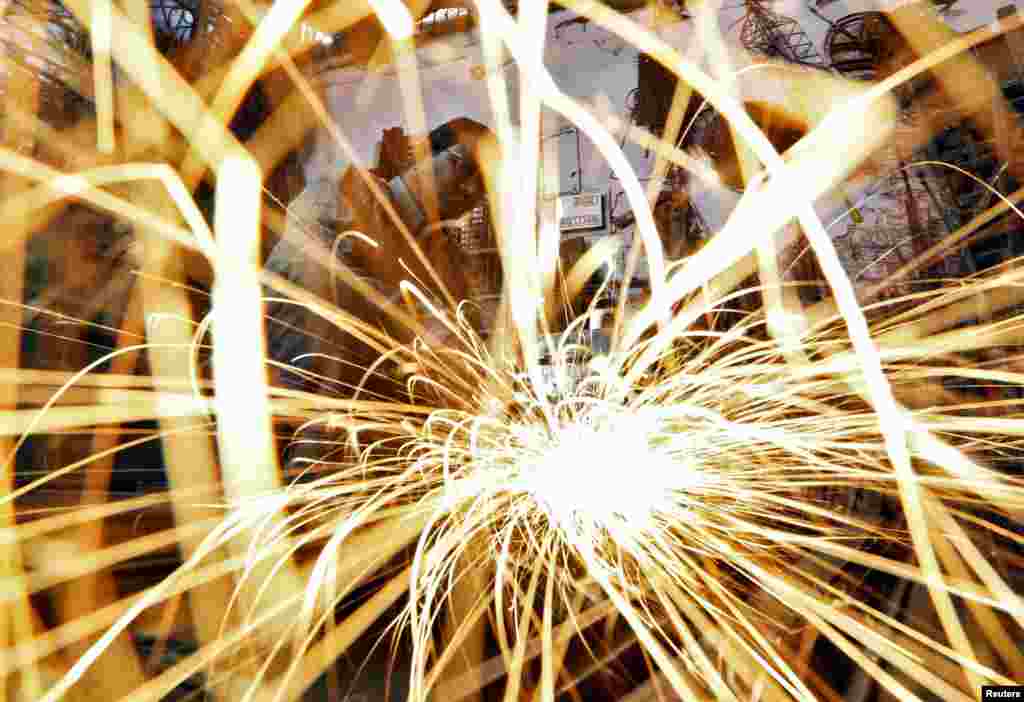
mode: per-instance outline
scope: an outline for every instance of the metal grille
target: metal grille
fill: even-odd
[[[857,219],[850,222],[843,232],[832,239],[846,270],[856,284],[877,282],[885,278],[951,232],[951,222],[947,219],[953,197],[947,185],[930,169],[903,170],[898,163],[895,168],[882,177],[866,198],[857,203]],[[957,258],[947,258],[919,277],[935,279],[962,275],[967,272]],[[905,284],[899,292],[908,292]]]
[[[150,6],[155,30],[173,43],[180,45],[188,42],[195,35],[197,22],[200,15],[201,5],[201,0],[151,0]]]

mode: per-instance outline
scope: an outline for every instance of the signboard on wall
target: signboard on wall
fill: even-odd
[[[564,233],[583,230],[598,229],[605,226],[603,193],[597,192],[560,196],[557,205],[557,212],[560,231]]]

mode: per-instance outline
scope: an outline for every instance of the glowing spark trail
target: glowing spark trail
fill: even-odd
[[[10,180],[2,210],[18,260],[68,208],[90,206],[132,225],[132,300],[78,324],[54,302],[54,323],[33,340],[66,351],[102,347],[93,337],[125,327],[98,359],[84,354],[59,371],[31,368],[17,334],[7,341],[0,434],[18,437],[0,499],[0,699],[159,700],[195,680],[220,698],[272,702],[298,698],[337,661],[353,658],[383,630],[397,635],[391,658],[408,672],[408,700],[585,699],[817,700],[977,698],[977,686],[1024,681],[1021,519],[1024,515],[1020,260],[1009,260],[951,284],[909,279],[936,247],[899,267],[906,295],[882,295],[891,279],[874,281],[867,299],[813,209],[892,136],[899,113],[892,79],[870,88],[824,72],[765,64],[805,129],[785,150],[726,83],[701,71],[701,52],[731,59],[708,3],[690,59],[639,21],[590,0],[514,4],[487,0],[459,15],[480,37],[495,130],[467,119],[428,134],[420,52],[447,41],[441,15],[417,24],[433,3],[375,0],[242,4],[208,21],[226,61],[192,84],[113,3],[67,0],[71,11],[94,30],[96,112],[61,130],[27,110],[50,140],[29,156],[4,143],[0,163]],[[614,130],[658,152],[657,179],[682,183],[667,195],[672,208],[715,209],[707,241],[673,250],[656,183],[647,192],[606,123],[560,90],[546,64],[549,14],[566,8],[654,58],[681,80],[676,99],[709,100],[737,140],[735,165],[676,139],[689,105],[674,104],[667,137]],[[608,163],[627,198],[650,273],[649,294],[634,314],[611,280],[588,283],[625,248],[624,237],[604,238],[567,263],[560,234],[538,204],[540,138],[546,109],[574,123]],[[358,113],[333,122],[317,89],[350,69],[351,55],[311,81],[310,41],[292,42],[297,25],[346,42],[320,41],[317,55],[351,43],[383,85],[396,69],[396,104],[411,131],[382,151],[373,172],[358,172]],[[497,299],[455,300],[467,262],[446,235],[485,205],[504,284]],[[308,143],[313,124],[331,137],[350,169],[291,197],[279,162]],[[158,445],[167,491],[115,502],[114,453]],[[257,80],[275,112],[246,140],[228,127]],[[133,103],[164,116],[180,133],[164,145],[132,140]],[[956,54],[942,80],[978,74],[965,49],[977,36],[921,58],[901,79]],[[146,635],[161,649],[189,635],[195,650],[171,662],[140,659],[134,645]],[[799,243],[825,282],[784,275],[781,249]],[[18,298],[10,329],[26,332],[46,310]],[[397,212],[393,195],[424,198],[419,232]],[[286,352],[263,340],[262,309],[290,334]],[[262,257],[268,227],[300,261]],[[204,176],[214,179],[214,235],[199,200]],[[518,126],[514,123],[504,61],[519,69]],[[611,308],[611,349],[601,357],[590,346]],[[111,59],[139,84],[112,89]],[[732,166],[746,178],[747,191],[723,193]],[[84,487],[43,492],[82,468]],[[457,195],[470,208],[431,223]],[[1010,209],[1002,203],[973,220],[975,228]],[[438,194],[430,177],[446,174],[457,186]],[[71,441],[83,432],[95,441],[83,456]],[[336,197],[336,212],[307,195]],[[804,287],[823,297],[807,308]],[[295,311],[316,323],[290,323]]]

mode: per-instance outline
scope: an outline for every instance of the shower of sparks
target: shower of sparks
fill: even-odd
[[[482,138],[472,151],[487,187],[506,285],[486,341],[473,330],[466,304],[446,307],[411,272],[414,258],[437,280],[411,232],[397,297],[417,318],[333,263],[330,271],[380,306],[381,325],[371,324],[258,267],[260,243],[263,180],[299,120],[322,121],[344,151],[352,148],[293,62],[292,30],[300,20],[333,37],[375,11],[395,46],[407,123],[426,128],[412,35],[429,2],[339,2],[305,14],[306,3],[276,3],[266,12],[242,2],[243,14],[263,17],[250,37],[231,35],[238,57],[189,85],[114,3],[67,1],[98,40],[96,124],[105,159],[130,141],[112,126],[145,101],[185,138],[159,165],[91,163],[66,174],[3,147],[0,168],[39,185],[12,191],[0,214],[19,233],[55,203],[74,196],[132,222],[138,232],[140,277],[116,351],[77,374],[17,369],[17,338],[3,348],[22,397],[8,397],[0,422],[19,443],[5,448],[0,602],[0,701],[10,680],[33,700],[77,699],[100,678],[132,700],[159,699],[199,671],[224,699],[296,699],[386,612],[412,642],[410,699],[460,700],[504,677],[506,702],[527,698],[548,702],[586,677],[585,667],[617,646],[638,646],[651,671],[652,697],[669,688],[683,699],[837,700],[832,680],[815,671],[814,646],[825,640],[869,683],[904,700],[928,689],[946,699],[976,700],[978,686],[1024,680],[1024,604],[1006,565],[1019,554],[1024,482],[1004,466],[1019,456],[1021,375],[1013,358],[998,366],[977,358],[1020,344],[1021,273],[1015,261],[959,283],[860,308],[854,287],[811,204],[863,164],[894,129],[896,102],[881,90],[819,72],[778,69],[778,82],[822,103],[796,98],[810,131],[781,156],[729,89],[633,20],[589,0],[559,2],[654,57],[707,99],[769,174],[751,172],[745,193],[725,193],[710,156],[658,153],[694,177],[687,198],[715,214],[716,234],[688,259],[668,261],[639,180],[605,123],[560,90],[542,62],[547,2],[528,4],[516,20],[496,1],[479,0],[487,91],[495,103],[498,139]],[[558,269],[557,231],[534,232],[540,110],[551,109],[578,125],[616,172],[632,208],[651,274],[651,298],[635,312],[619,307],[609,356],[592,356],[578,336],[603,309],[562,315],[569,331],[555,333],[556,317],[621,245],[599,242],[568,272]],[[106,495],[113,451],[96,433],[93,455],[16,486],[12,457],[33,431],[65,431],[135,420],[156,420],[171,488],[166,495],[107,503],[86,490],[83,509],[16,522],[12,504],[54,478],[86,465]],[[304,307],[379,353],[355,387],[296,368],[338,392],[309,393],[268,386],[259,327],[261,285],[274,289],[275,301]],[[120,678],[114,671],[135,620],[160,605],[164,632],[185,598],[199,650],[155,677],[139,665]],[[283,67],[315,119],[288,101],[244,147],[225,128],[249,88],[269,68]],[[807,308],[765,256],[797,215],[832,294]],[[176,548],[184,564],[137,596],[107,602],[105,579],[121,561]],[[161,503],[171,506],[173,528],[106,545],[102,519]],[[168,247],[173,240],[212,269],[212,314],[193,330],[188,276]],[[278,470],[272,416],[314,433],[318,456],[294,460],[290,484]],[[214,238],[189,193],[207,171],[217,176],[217,232]],[[522,131],[512,128],[502,62],[506,50],[520,66]],[[56,590],[52,629],[45,627],[30,596]],[[207,324],[212,325],[213,384],[199,377]],[[143,332],[152,378],[129,377]],[[140,84],[111,94],[110,60]],[[352,232],[353,244],[386,256],[371,232]],[[925,593],[913,617],[901,615],[903,593]],[[900,75],[924,71],[938,60],[931,53]],[[761,288],[741,287],[759,272]],[[119,371],[91,372],[109,360]],[[880,573],[901,585],[878,586]]]

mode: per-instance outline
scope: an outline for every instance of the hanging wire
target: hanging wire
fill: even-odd
[[[824,62],[815,45],[799,23],[794,19],[771,10],[765,0],[747,0],[745,4],[745,14],[741,22],[740,41],[745,48],[754,53],[770,57],[780,58],[788,62],[813,67],[822,67]]]

